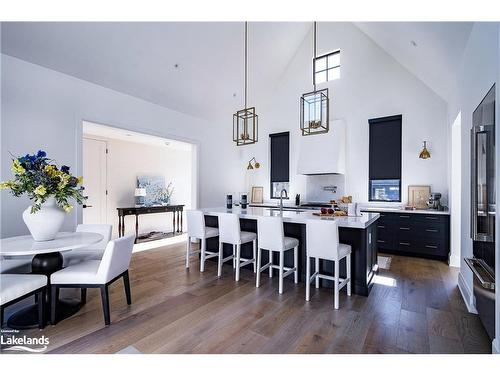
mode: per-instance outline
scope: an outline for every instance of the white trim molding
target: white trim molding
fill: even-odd
[[[460,255],[451,255],[450,253],[449,262],[449,266],[452,267],[460,268],[461,266],[461,260]]]
[[[498,338],[495,338],[492,343],[492,354],[500,354],[500,342]]]
[[[462,274],[462,272],[460,272],[458,276],[458,286],[463,298],[469,313],[477,314],[478,313],[475,307],[473,294],[472,292],[468,286]]]

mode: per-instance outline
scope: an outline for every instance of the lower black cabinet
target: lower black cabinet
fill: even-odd
[[[408,212],[394,213],[380,212],[380,218],[376,223],[378,235],[376,243],[379,251],[404,255],[418,256],[443,260],[447,260],[449,255],[449,215],[416,213]]]

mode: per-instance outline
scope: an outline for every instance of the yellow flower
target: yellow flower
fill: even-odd
[[[35,194],[40,196],[44,196],[46,193],[46,189],[43,185],[39,185],[34,191]]]
[[[20,160],[15,159],[13,162],[11,169],[13,173],[17,174],[21,174],[25,173],[25,169],[24,169],[19,161]]]
[[[0,189],[8,189],[12,188],[15,184],[15,181],[9,180],[1,182],[0,183]]]
[[[83,182],[83,176],[79,176],[77,179],[77,183],[80,184],[84,183]]]
[[[61,190],[65,188],[65,187],[68,183],[71,177],[70,175],[64,173],[60,173],[59,176],[60,181],[58,184],[58,189]]]
[[[70,212],[73,208],[73,206],[69,204],[66,204],[63,208],[66,213]]]
[[[44,170],[47,174],[50,177],[54,177],[58,175],[58,171],[57,171],[55,166],[53,165],[47,165],[44,169]]]

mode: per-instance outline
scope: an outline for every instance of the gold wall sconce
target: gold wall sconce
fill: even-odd
[[[431,156],[426,146],[426,141],[423,141],[423,148],[419,155],[419,158],[422,159],[427,159],[431,157]]]
[[[256,161],[255,157],[253,157],[253,158],[249,160],[247,168],[247,170],[251,170],[255,168],[256,169],[260,168],[260,163]],[[253,165],[252,163],[253,161]]]

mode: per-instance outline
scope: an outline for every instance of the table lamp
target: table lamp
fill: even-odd
[[[136,206],[144,206],[145,202],[146,193],[146,189],[144,188],[136,188],[135,191],[134,196],[135,194],[135,202]]]

